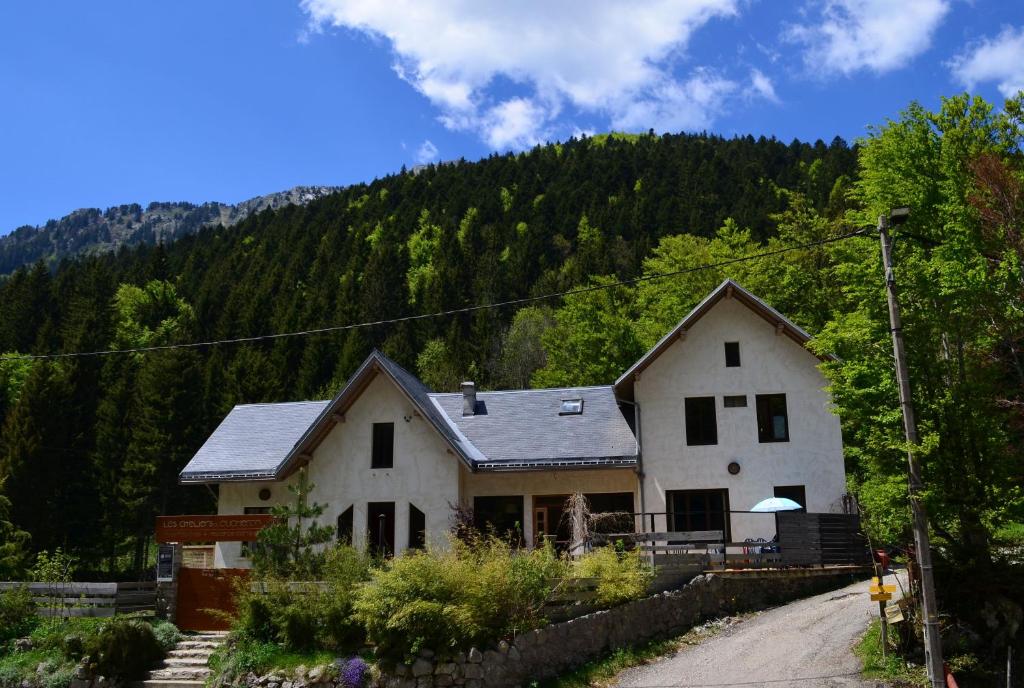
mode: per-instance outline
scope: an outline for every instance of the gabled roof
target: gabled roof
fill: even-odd
[[[328,401],[306,401],[302,402],[240,405],[233,408],[180,473],[180,482],[216,482],[236,480],[274,480],[283,459],[327,405]]]
[[[463,394],[430,394],[432,400],[454,428],[478,449],[481,456],[476,462],[477,471],[516,470],[624,465],[636,465],[638,447],[635,437],[619,407],[612,386],[606,386],[484,392],[476,392],[477,411],[475,415],[463,416]],[[560,415],[562,400],[583,399],[582,413]]]
[[[479,454],[474,447],[457,434],[429,398],[431,390],[417,378],[383,353],[375,349],[360,366],[343,388],[327,405],[290,451],[284,461],[278,477],[284,477],[305,461],[347,410],[379,373],[389,378],[407,398],[420,415],[435,428],[456,454],[472,469],[474,460]]]
[[[726,279],[686,315],[675,328],[663,337],[646,353],[617,379],[614,385],[616,392],[621,396],[632,398],[632,386],[636,376],[648,366],[713,307],[724,298],[734,298],[771,324],[779,328],[781,332],[804,348],[812,338],[808,333],[778,311],[731,279]],[[823,361],[839,359],[831,355],[819,356],[808,351]]]

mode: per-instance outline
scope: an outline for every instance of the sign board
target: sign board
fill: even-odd
[[[208,515],[158,516],[156,520],[155,538],[158,543],[168,543],[242,541],[255,541],[259,532],[274,522],[275,516],[267,514],[253,514],[251,515]]]
[[[174,545],[170,544],[160,544],[158,549],[156,578],[158,582],[169,582],[173,581],[174,552]]]
[[[887,584],[883,585],[873,585],[869,587],[869,592],[874,593],[895,593],[897,585],[893,584]]]
[[[892,597],[892,593],[883,592],[881,593],[871,593],[870,597],[871,601],[889,601]]]
[[[897,604],[896,604],[886,606],[885,612],[887,623],[893,624],[905,621],[901,607]]]

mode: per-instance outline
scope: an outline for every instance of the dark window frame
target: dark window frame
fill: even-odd
[[[740,343],[736,341],[724,343],[725,355],[725,367],[741,367]]]
[[[717,530],[723,531],[723,542],[731,542],[731,526],[729,492],[728,488],[714,488],[708,489],[666,490],[667,509],[671,517],[670,527],[673,532],[683,532]],[[720,499],[721,509],[713,508],[713,497]],[[702,511],[694,508],[698,499],[703,500]],[[719,514],[722,520],[721,527],[715,522],[714,514]]]
[[[773,487],[773,496],[778,497],[792,499],[803,507],[798,511],[807,512],[806,489],[806,485],[779,485]],[[799,498],[794,497],[799,496]]]
[[[350,505],[347,509],[343,510],[338,516],[336,520],[336,538],[339,543],[349,545],[353,544],[354,532],[354,505]]]
[[[746,408],[748,405],[747,395],[725,395],[723,398],[723,408]]]
[[[755,403],[757,414],[758,437],[760,443],[790,442],[790,436],[787,399],[785,393],[780,394],[759,394],[755,396]],[[781,438],[776,431],[774,419],[780,416],[777,407],[773,409],[773,404],[777,406],[781,401],[781,415],[784,423],[783,434]]]
[[[372,423],[371,454],[371,469],[389,469],[394,467],[394,430],[395,424],[392,422]]]
[[[409,504],[408,525],[408,549],[413,550],[421,550],[426,548],[426,514],[410,502]]]
[[[691,446],[709,446],[718,444],[716,398],[712,396],[704,396],[702,397],[685,397],[684,402],[684,416],[686,436],[686,445]]]
[[[395,556],[395,534],[396,502],[390,501],[388,502],[367,502],[367,551],[386,557]],[[380,515],[385,516],[382,521]]]

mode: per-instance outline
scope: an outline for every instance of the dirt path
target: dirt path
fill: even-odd
[[[877,615],[877,602],[871,602],[867,593],[869,582],[862,582],[828,593],[798,601],[760,614],[733,626],[720,635],[652,664],[628,670],[620,675],[617,686],[623,688],[649,688],[731,686],[778,688],[785,685],[800,688],[875,688],[879,683],[860,678],[860,661],[852,654],[852,647],[864,632],[872,615]]]

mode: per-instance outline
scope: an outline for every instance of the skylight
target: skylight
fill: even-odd
[[[561,403],[559,415],[577,415],[582,413],[583,407],[583,398],[576,398],[574,399],[563,399]]]

